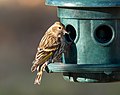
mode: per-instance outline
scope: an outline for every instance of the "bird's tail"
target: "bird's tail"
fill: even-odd
[[[36,78],[35,79],[34,84],[36,84],[40,85],[41,80],[43,73],[43,71],[39,71],[37,74]]]
[[[40,72],[39,70],[35,79],[34,84],[36,84],[40,85],[43,73],[44,70],[45,72],[45,68],[48,64],[48,61],[47,61],[43,64],[42,65],[40,68]]]

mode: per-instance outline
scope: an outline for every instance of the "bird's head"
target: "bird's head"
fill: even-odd
[[[61,37],[62,35],[69,34],[65,29],[65,26],[60,22],[55,22],[52,27],[52,30],[54,34],[58,37]]]

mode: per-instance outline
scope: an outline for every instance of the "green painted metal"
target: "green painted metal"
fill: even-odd
[[[101,82],[103,83],[108,82],[112,82],[119,81],[120,79],[120,64],[78,64],[80,65],[72,64],[67,64],[59,63],[60,62],[53,64],[49,64],[49,69],[48,73],[52,73],[56,72],[57,73],[62,72],[64,76],[64,79],[69,81],[80,82],[86,82],[88,83],[93,82],[97,83],[95,82]]]
[[[57,6],[62,6],[66,7],[64,6],[69,7],[114,7],[118,6],[119,8],[120,4],[120,0],[46,0],[46,5]]]
[[[67,72],[71,72],[72,74],[72,72],[77,73],[75,72],[80,73],[104,73],[109,74],[113,72],[120,72],[120,64],[76,64],[78,65],[74,64],[68,64],[70,65],[59,62],[54,63],[56,64],[49,64],[49,71],[48,72],[50,73],[57,72],[55,73],[59,72],[57,73],[61,72],[65,72],[63,73]]]
[[[72,8],[62,7],[58,7],[58,17],[60,18],[75,19],[101,19],[99,20],[104,19],[120,19],[120,9],[119,11],[120,8],[115,7],[113,8],[110,7],[106,8],[100,7],[102,8],[92,8],[94,7],[88,8],[74,8],[70,7]]]
[[[120,79],[120,74],[119,70],[120,66],[120,48],[119,50],[120,44],[120,31],[119,33],[120,27],[120,7],[118,7],[120,4],[120,0],[114,1],[116,0],[46,0],[46,5],[58,6],[58,12],[57,14],[60,19],[61,22],[66,26],[66,30],[70,32],[70,34],[65,36],[68,47],[66,51],[63,55],[63,64],[58,65],[54,64],[56,63],[48,65],[48,69],[52,72],[63,72],[64,78],[67,80],[77,82],[108,82],[119,81]],[[69,5],[72,4],[74,5]]]

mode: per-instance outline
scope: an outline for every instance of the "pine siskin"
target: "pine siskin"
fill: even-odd
[[[43,72],[45,69],[45,68],[48,64],[49,63],[52,61],[52,62],[59,56],[60,56],[64,49],[63,34],[64,36],[66,32],[68,35],[68,33],[65,29],[64,25],[63,24],[59,22],[55,22],[46,32],[42,39],[41,40],[37,49],[37,54],[36,52],[35,60],[33,62],[33,66],[31,67],[31,71],[33,72],[37,70],[38,72],[36,77],[35,80],[34,84],[40,84]]]

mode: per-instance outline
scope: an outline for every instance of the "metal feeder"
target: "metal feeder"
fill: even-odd
[[[52,6],[57,6],[58,8],[58,18],[59,16],[61,22],[66,26],[66,30],[70,32],[70,35],[66,35],[66,42],[67,42],[69,46],[69,47],[63,55],[63,62],[62,64],[58,63],[50,64],[48,66],[49,72],[62,72],[63,74],[64,79],[67,80],[75,82],[100,82],[98,83],[105,82],[112,82],[119,81],[120,79],[120,27],[120,0],[46,0],[46,4]]]

